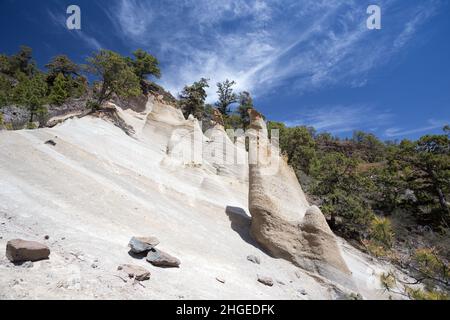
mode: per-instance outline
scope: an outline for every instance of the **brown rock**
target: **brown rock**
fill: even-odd
[[[180,263],[180,260],[160,250],[153,248],[148,253],[146,260],[155,266],[162,267],[179,267]]]
[[[263,276],[259,276],[258,274],[258,281],[263,284],[267,286],[273,286],[273,282],[272,278]]]
[[[124,264],[120,266],[119,265],[118,270],[125,272],[128,276],[129,278],[133,278],[138,281],[144,281],[150,279],[150,272],[144,268],[140,266],[127,264]]]
[[[45,245],[38,242],[32,241],[28,241],[20,239],[16,239],[8,241],[6,249],[6,256],[11,262],[32,261],[36,261],[46,259],[49,257],[50,252],[49,248]]]

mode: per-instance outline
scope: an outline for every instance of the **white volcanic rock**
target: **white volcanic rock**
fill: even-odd
[[[48,246],[52,249],[51,259],[33,263],[33,268],[19,268],[12,265],[5,256],[0,256],[0,299],[177,299],[181,296],[188,299],[305,299],[297,291],[306,288],[309,299],[332,299],[343,296],[338,284],[317,278],[316,274],[301,269],[286,260],[274,258],[264,252],[250,235],[250,217],[248,213],[248,165],[217,164],[205,159],[194,165],[180,160],[172,132],[180,128],[193,131],[197,125],[195,119],[185,120],[179,110],[150,97],[145,111],[139,112],[117,108],[117,113],[126,123],[134,128],[134,136],[129,136],[109,121],[89,116],[70,119],[52,128],[0,132],[0,247],[6,248],[7,239],[22,238],[37,241],[49,234]],[[343,241],[343,256],[361,293],[368,298],[384,298],[378,278],[388,267],[373,261]],[[128,254],[127,242],[134,235],[152,235],[159,239],[165,250],[182,261],[182,267],[170,269],[157,268]],[[117,265],[130,264],[148,268],[152,275],[151,286],[134,286],[117,276]],[[255,281],[258,273],[286,284],[267,287]],[[212,137],[224,135],[224,130],[217,127],[215,133],[201,136],[204,146],[209,145]],[[250,253],[258,255],[264,263],[258,265],[249,263],[246,258]],[[44,143],[51,139],[57,143],[54,147]],[[227,281],[225,285],[215,279],[219,276]],[[242,141],[237,147],[246,154]],[[179,139],[178,143],[185,144],[188,139]],[[300,192],[292,200],[303,198]],[[18,285],[14,279],[24,279]]]
[[[283,258],[292,262],[297,266],[318,274],[349,289],[357,289],[351,278],[351,273],[344,260],[336,239],[319,208],[309,205],[293,170],[284,159],[280,158],[278,149],[273,147],[268,138],[266,125],[261,116],[254,110],[249,110],[251,121],[251,135],[250,146],[249,209],[252,216],[251,233],[256,240],[275,257]]]

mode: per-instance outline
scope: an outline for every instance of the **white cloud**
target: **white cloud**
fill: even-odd
[[[389,128],[385,130],[384,134],[388,137],[408,136],[414,134],[426,132],[432,130],[440,129],[444,128],[444,126],[450,123],[450,121],[441,121],[433,119],[428,119],[427,124],[421,127],[416,128],[412,129],[394,128]]]
[[[95,38],[89,35],[83,30],[68,30],[66,24],[66,16],[62,14],[58,14],[51,11],[52,10],[47,10],[47,13],[57,29],[54,31],[58,32],[66,32],[70,35],[80,40],[89,48],[94,50],[98,50],[105,47]]]
[[[132,49],[140,46],[154,53],[162,61],[163,69],[162,84],[176,94],[183,86],[204,77],[211,79],[210,99],[214,99],[214,83],[229,78],[237,81],[236,90],[250,90],[256,95],[262,95],[288,82],[293,90],[304,92],[323,88],[330,85],[340,84],[352,87],[365,85],[370,71],[388,61],[401,48],[407,45],[414,37],[419,26],[429,19],[440,2],[432,0],[426,0],[422,8],[414,7],[397,12],[391,9],[401,0],[379,0],[384,12],[394,22],[378,31],[371,31],[366,28],[366,6],[359,1],[315,0],[257,0],[241,1],[237,0],[221,1],[212,0],[154,1],[148,2],[118,0],[115,5],[107,11],[124,43]]]
[[[334,106],[322,107],[318,109],[311,107],[304,109],[306,110],[298,120],[285,121],[286,126],[296,126],[300,125],[311,126],[320,131],[326,131],[334,133],[334,134],[351,132],[355,130],[366,128],[372,128],[368,130],[373,132],[374,128],[382,127],[390,123],[392,115],[389,111],[381,110],[367,106],[354,105],[350,106]]]
[[[430,1],[432,2],[418,7],[416,12],[414,12],[412,19],[408,20],[405,24],[402,32],[398,35],[393,44],[396,49],[403,47],[414,35],[421,24],[422,24],[435,14],[437,9],[437,1]]]

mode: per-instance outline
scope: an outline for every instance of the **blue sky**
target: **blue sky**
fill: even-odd
[[[237,80],[237,90],[250,90],[254,96],[256,107],[270,119],[284,122],[289,125],[311,125],[322,131],[328,131],[340,136],[350,136],[354,130],[371,131],[386,140],[418,137],[427,133],[439,133],[444,125],[450,121],[450,0],[340,0],[249,0],[245,1],[189,0],[166,1],[80,0],[0,0],[0,52],[10,54],[16,52],[21,44],[32,46],[37,63],[42,66],[54,55],[64,53],[80,64],[95,50],[106,48],[128,55],[137,48],[148,50],[160,59],[163,77],[157,81],[176,95],[185,85],[204,77],[211,79],[210,102],[215,100],[215,83],[227,78]],[[81,7],[82,31],[68,30],[65,25],[66,9],[72,3]],[[368,30],[366,26],[368,4],[378,4],[382,10],[382,30]]]

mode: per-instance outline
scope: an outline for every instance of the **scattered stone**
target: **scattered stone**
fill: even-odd
[[[247,260],[252,262],[256,264],[260,264],[260,258],[254,255],[248,255],[247,258]]]
[[[49,239],[49,235],[45,235],[44,239],[47,240]]]
[[[276,280],[277,283],[281,285],[285,285],[285,283],[284,282],[280,280]]]
[[[50,256],[50,249],[45,245],[38,242],[32,241],[28,241],[20,239],[16,239],[8,241],[6,249],[6,256],[11,262],[32,261],[36,261],[46,259]]]
[[[52,146],[55,146],[56,144],[57,143],[52,140],[49,140],[44,143]]]
[[[155,237],[132,237],[128,245],[133,253],[137,253],[137,254],[149,251],[159,244],[159,240]]]
[[[146,260],[155,266],[162,267],[179,267],[180,263],[180,260],[160,250],[153,248],[148,253]]]
[[[301,274],[300,271],[296,270],[295,273],[296,276],[299,280],[301,278]]]
[[[99,267],[98,266],[96,263],[92,263],[91,266],[94,270],[95,269]]]
[[[216,280],[219,282],[224,284],[225,282],[225,280],[224,279],[220,277],[216,277]]]
[[[272,278],[263,276],[259,276],[258,274],[258,281],[263,284],[267,286],[273,286],[273,282]]]
[[[307,293],[305,289],[299,289],[298,292],[302,295],[307,295]]]
[[[138,281],[144,281],[150,279],[150,272],[144,268],[139,266],[127,264],[124,264],[120,266],[119,265],[118,270],[125,272],[128,276],[129,278],[133,278]]]

